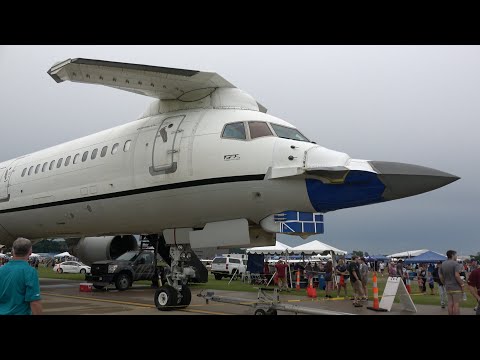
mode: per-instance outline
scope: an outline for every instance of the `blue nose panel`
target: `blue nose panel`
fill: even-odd
[[[366,205],[384,201],[382,197],[385,187],[383,183],[378,178],[376,174],[362,171],[350,171],[346,177],[344,183],[340,184],[325,184],[318,180],[314,179],[306,179],[306,183],[308,195],[311,202],[316,211],[321,212],[333,211],[339,209]]]

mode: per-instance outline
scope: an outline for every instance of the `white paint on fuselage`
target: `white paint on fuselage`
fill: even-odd
[[[242,110],[202,110],[198,109],[175,112],[142,119],[24,156],[15,160],[4,162],[0,166],[14,166],[8,185],[9,200],[0,202],[0,225],[14,237],[43,238],[53,236],[85,236],[142,233],[158,233],[165,228],[184,227],[202,227],[208,222],[245,218],[257,223],[270,214],[289,209],[301,211],[314,211],[309,201],[304,180],[292,178],[222,183],[141,193],[134,193],[139,189],[214,178],[255,175],[264,175],[270,166],[303,166],[303,153],[316,144],[279,138],[274,136],[263,137],[247,141],[221,138],[221,133],[225,124],[238,121],[264,121],[292,127],[289,123],[267,114],[256,111]],[[184,115],[172,160],[177,163],[177,171],[152,176],[149,169],[152,165],[152,152],[159,127],[165,119],[179,115]],[[39,165],[41,170],[36,174],[21,176],[23,169]],[[55,202],[55,206],[44,207],[14,211],[16,209]],[[118,197],[95,199],[88,198],[129,191]],[[225,161],[224,155],[238,154],[239,160]],[[86,198],[83,202],[63,204],[57,202]],[[298,155],[292,160],[286,160],[289,150]],[[131,141],[130,150],[126,152],[122,149],[126,141]],[[99,156],[103,146],[109,146],[105,157]],[[92,161],[91,156],[93,149],[99,149],[96,158]],[[112,155],[112,145],[119,143],[118,151]],[[78,152],[81,161],[73,165],[73,159]],[[70,165],[64,167],[65,159],[71,155]],[[64,158],[61,168],[56,167],[59,158]],[[85,150],[89,153],[85,162],[81,160]],[[53,169],[49,170],[51,160],[56,160]],[[0,231],[0,244],[6,241]],[[41,172],[44,162],[48,163],[45,171]]]

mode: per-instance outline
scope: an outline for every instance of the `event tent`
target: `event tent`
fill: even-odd
[[[246,249],[246,253],[249,254],[264,254],[266,255],[271,254],[269,255],[279,254],[277,255],[284,254],[289,249],[288,246],[278,241],[277,241],[275,245],[273,246],[259,247],[255,247]]]
[[[40,257],[40,255],[35,253],[33,253],[29,256],[32,257]]]
[[[390,260],[387,256],[381,255],[371,255],[366,257],[366,261],[371,262],[382,261],[386,261]]]
[[[413,257],[405,260],[406,265],[407,264],[414,263],[434,263],[447,260],[447,257],[441,254],[432,251],[428,251],[418,256]]]
[[[423,249],[419,250],[415,250],[407,251],[393,254],[386,256],[389,258],[404,258],[418,256],[430,250],[427,249]]]
[[[67,252],[63,252],[63,253],[58,254],[54,256],[55,258],[60,257],[74,257]]]
[[[308,243],[294,247],[289,251],[294,254],[311,255],[324,255],[328,254],[332,252],[338,255],[343,255],[347,253],[347,252],[336,248],[327,244],[321,242],[317,240],[315,240]]]

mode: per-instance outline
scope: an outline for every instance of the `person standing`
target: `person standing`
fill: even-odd
[[[470,274],[468,280],[469,289],[471,293],[476,300],[477,304],[474,310],[476,311],[476,315],[480,315],[480,267],[478,267],[478,265],[477,261],[472,261],[472,269],[474,269]]]
[[[444,309],[447,302],[447,295],[445,287],[439,276],[439,271],[442,265],[442,264],[441,260],[437,265],[432,274],[434,282],[437,282],[439,291],[441,307]]]
[[[341,258],[340,260],[339,258],[338,264],[336,267],[337,285],[338,283],[337,292],[337,297],[340,297],[341,288],[343,287],[344,288],[345,298],[347,298],[347,284],[349,277],[346,264],[345,266],[345,260]],[[343,277],[343,282],[342,280]]]
[[[368,274],[369,270],[364,256],[360,257],[360,263],[359,267],[361,280],[362,285],[363,295],[362,300],[368,300],[368,295],[367,297],[368,292],[367,290]]]
[[[42,311],[38,274],[36,270],[29,265],[28,260],[32,252],[32,245],[29,239],[21,238],[17,238],[13,244],[13,257],[11,261],[0,269],[0,315],[40,315]]]
[[[442,263],[442,265],[439,271],[440,280],[444,283],[447,292],[448,306],[448,311],[449,315],[459,315],[460,313],[459,304],[462,298],[464,290],[464,285],[463,281],[460,277],[460,273],[462,270],[462,265],[457,262],[457,255],[456,251],[452,250],[448,250],[446,254],[448,259]]]
[[[363,294],[360,274],[359,267],[359,258],[355,255],[353,255],[351,261],[348,266],[348,270],[350,275],[350,280],[354,293],[354,297],[353,306],[358,307],[364,306],[358,301],[362,298]]]
[[[289,266],[282,261],[283,260],[278,260],[278,261],[275,265],[277,279],[277,283],[280,290],[285,289],[287,289],[287,287],[286,268]]]

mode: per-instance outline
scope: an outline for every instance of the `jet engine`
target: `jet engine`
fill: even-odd
[[[81,261],[87,265],[91,265],[94,261],[109,260],[115,259],[125,252],[138,249],[138,244],[136,238],[132,235],[118,235],[116,236],[90,237],[81,238],[73,249],[73,255],[77,256]]]

